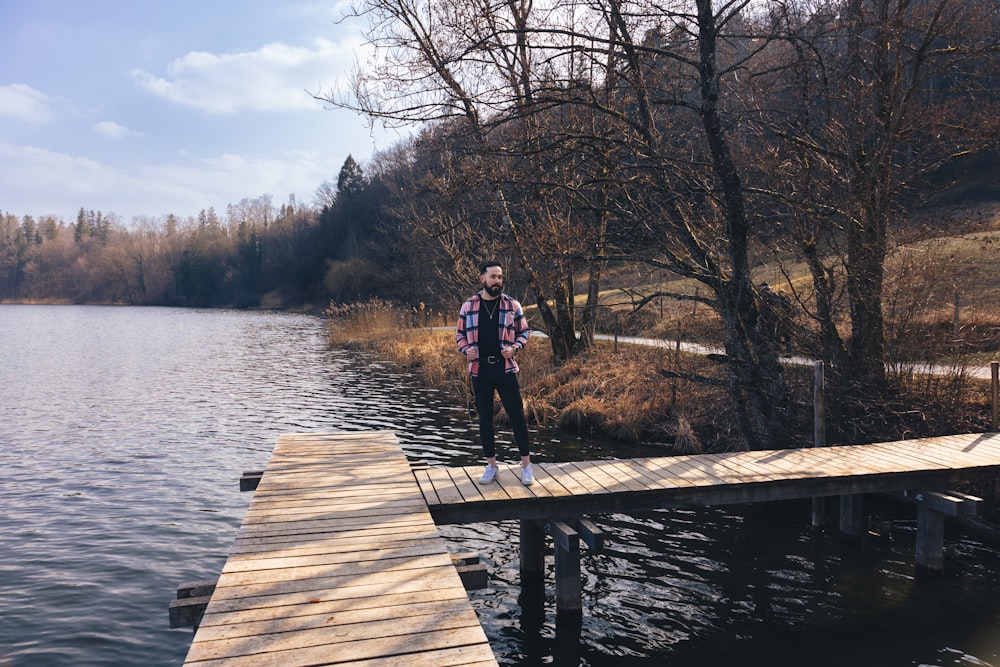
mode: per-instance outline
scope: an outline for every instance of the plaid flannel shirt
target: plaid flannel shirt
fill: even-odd
[[[512,345],[519,351],[527,345],[530,330],[520,303],[506,294],[499,296],[499,339],[501,346]],[[464,354],[469,348],[478,347],[479,314],[482,297],[477,293],[461,305],[455,338],[459,351]],[[516,373],[520,369],[512,357],[505,360],[505,372]],[[472,376],[479,376],[479,361],[478,357],[469,362],[469,371]]]

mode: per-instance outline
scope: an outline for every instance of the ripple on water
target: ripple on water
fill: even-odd
[[[409,375],[351,352],[326,350],[322,321],[301,315],[155,309],[0,306],[0,471],[0,665],[6,656],[15,665],[179,665],[187,651],[191,631],[167,629],[166,609],[179,583],[217,577],[250,498],[237,492],[241,471],[264,467],[278,434],[295,431],[392,429],[411,458],[439,465],[478,465],[479,455],[463,397],[421,390]],[[501,663],[607,666],[648,665],[966,665],[999,664],[1000,564],[993,548],[965,538],[955,548],[956,571],[931,582],[913,576],[912,527],[902,524],[893,541],[855,548],[809,531],[808,505],[791,503],[772,506],[674,510],[631,516],[613,513],[592,517],[608,534],[607,551],[600,555],[583,554],[582,573],[585,613],[580,623],[556,618],[552,580],[554,565],[551,550],[545,559],[549,584],[541,597],[520,591],[517,522],[441,527],[453,551],[478,551],[489,570],[490,586],[469,595]],[[588,436],[531,430],[539,461],[657,455],[656,449],[609,444]],[[509,433],[501,429],[502,456],[516,460]]]

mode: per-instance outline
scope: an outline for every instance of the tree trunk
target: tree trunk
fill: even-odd
[[[597,233],[597,241],[592,249],[594,254],[589,266],[588,288],[586,305],[581,320],[581,327],[580,346],[582,350],[593,346],[600,303],[600,287],[606,262],[598,258],[604,256],[606,248],[606,236],[609,214],[606,209],[600,215]]]
[[[850,299],[852,333],[848,348],[849,373],[845,380],[857,387],[863,387],[874,395],[885,386],[885,338],[882,299],[884,276],[884,261],[886,253],[886,220],[879,212],[873,212],[864,223],[851,225],[848,235],[847,287]]]
[[[716,26],[711,0],[697,0],[699,33],[701,89],[700,114],[713,160],[713,165],[721,187],[726,229],[726,250],[731,275],[719,283],[718,300],[723,323],[724,339],[729,365],[729,391],[747,447],[753,449],[776,447],[776,441],[784,432],[788,401],[788,394],[774,342],[763,328],[758,307],[755,300],[748,258],[749,222],[746,215],[741,180],[732,156],[718,107],[719,83],[716,67]]]
[[[573,327],[571,311],[564,304],[560,307],[557,303],[555,310],[547,297],[536,290],[536,297],[535,301],[548,334],[554,360],[558,364],[570,358],[578,351],[579,343]]]
[[[828,269],[819,258],[815,240],[802,243],[803,253],[810,270],[815,294],[815,316],[820,328],[820,358],[829,368],[838,370],[848,363],[846,347],[837,328],[833,305],[836,291],[835,278],[832,270]]]

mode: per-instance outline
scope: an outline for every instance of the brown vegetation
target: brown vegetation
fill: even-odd
[[[721,381],[724,376],[719,364],[705,357],[681,353],[669,348],[601,342],[583,354],[556,365],[550,347],[535,341],[520,354],[521,380],[527,417],[533,424],[589,432],[615,441],[661,443],[678,454],[745,449],[722,385],[666,377],[662,372]],[[970,377],[965,366],[957,364],[950,373],[942,375],[900,373],[893,375],[892,393],[875,412],[868,404],[841,397],[828,406],[829,444],[878,441],[985,429],[990,418],[988,386]],[[421,311],[405,311],[386,302],[376,301],[329,308],[331,345],[366,350],[420,373],[427,385],[449,389],[458,405],[470,401],[471,389],[465,358],[457,352],[451,327],[426,327],[427,321],[440,319]],[[793,400],[787,408],[792,426],[780,442],[772,443],[775,448],[810,445],[812,434],[812,367],[788,366],[785,371]],[[498,421],[505,418],[502,410],[497,410]]]
[[[610,343],[597,345],[586,353],[559,365],[554,364],[550,347],[534,341],[519,356],[520,374],[526,414],[531,423],[590,432],[621,441],[680,442],[679,450],[685,454],[700,447],[699,438],[716,449],[732,446],[727,440],[732,432],[718,410],[705,409],[710,405],[725,404],[721,389],[707,389],[692,382],[667,380],[657,371],[667,363],[661,349],[622,345],[616,353]],[[458,404],[467,401],[471,391],[465,359],[456,351],[453,331],[413,326],[419,319],[381,300],[329,308],[331,345],[365,349],[417,371],[429,385],[449,388]],[[711,374],[719,374],[710,362],[694,357],[684,357],[685,368]],[[699,425],[697,436],[691,429],[688,420]],[[678,363],[675,354],[669,363],[672,368]],[[498,419],[504,419],[503,411],[498,411]]]

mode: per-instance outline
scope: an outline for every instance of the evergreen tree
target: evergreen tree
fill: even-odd
[[[81,244],[85,238],[89,236],[89,229],[87,219],[87,215],[85,210],[82,206],[78,212],[76,224],[75,223],[74,239],[77,244]]]

